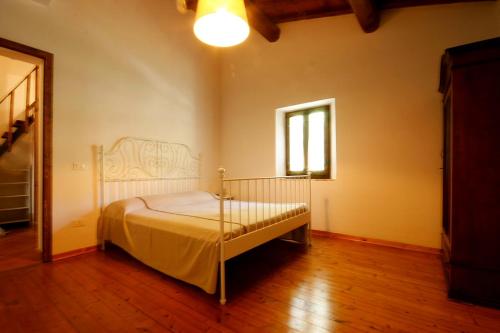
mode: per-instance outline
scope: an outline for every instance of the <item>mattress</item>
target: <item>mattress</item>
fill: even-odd
[[[216,292],[219,255],[220,225],[219,216],[220,200],[209,192],[194,191],[182,193],[136,197],[111,203],[105,210],[102,219],[104,230],[104,239],[117,245],[142,262],[168,275],[199,287],[211,294]],[[306,211],[306,205],[302,203],[277,204],[262,202],[255,202],[232,200],[224,200],[225,233],[223,237],[227,240]]]

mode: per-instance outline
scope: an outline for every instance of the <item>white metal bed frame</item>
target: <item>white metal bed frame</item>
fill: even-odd
[[[219,277],[220,281],[220,304],[226,304],[225,261],[264,243],[288,233],[301,227],[305,228],[305,243],[310,246],[311,196],[311,175],[229,179],[225,179],[225,169],[219,167],[219,213],[220,235],[219,241],[220,263]],[[171,143],[139,138],[126,137],[117,141],[109,151],[105,151],[102,145],[99,150],[100,160],[100,191],[101,217],[106,205],[114,201],[143,195],[160,194],[198,190],[200,186],[200,157],[193,155],[189,147],[183,144]],[[233,223],[246,232],[233,235]],[[104,236],[105,226],[101,224],[102,249],[104,250],[105,241]],[[246,225],[242,218],[242,212],[246,212]],[[266,206],[269,212],[266,217]],[[270,213],[274,207],[274,214]],[[255,222],[250,226],[250,221]]]

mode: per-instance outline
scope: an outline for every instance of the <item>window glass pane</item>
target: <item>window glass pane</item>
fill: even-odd
[[[290,171],[304,171],[304,157],[303,134],[303,128],[304,116],[300,115],[289,117],[289,159]]]
[[[309,128],[308,149],[308,165],[309,171],[325,171],[325,114],[324,112],[315,112],[308,115]]]

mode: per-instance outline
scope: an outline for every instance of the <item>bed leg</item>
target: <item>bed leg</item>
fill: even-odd
[[[224,261],[220,261],[220,304],[223,305],[226,303],[226,294],[225,275],[225,263]]]
[[[224,180],[225,168],[219,168],[218,170],[220,183],[219,194],[220,192],[219,203],[219,210],[220,232],[219,244],[220,256],[220,304],[223,305],[226,303],[226,295],[225,272],[225,254],[224,250],[225,242],[224,234],[225,236],[224,227]]]
[[[102,251],[105,251],[105,241],[102,241],[101,246],[100,247]]]
[[[307,247],[311,247],[312,245],[311,228],[311,223],[309,222],[307,226]]]

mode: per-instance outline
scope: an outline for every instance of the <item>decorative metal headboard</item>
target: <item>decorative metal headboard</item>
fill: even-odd
[[[117,141],[109,151],[104,151],[104,147],[100,146],[100,163],[101,207],[113,201],[136,196],[187,191],[198,189],[199,181],[200,158],[194,156],[187,145],[130,137],[124,137]]]

